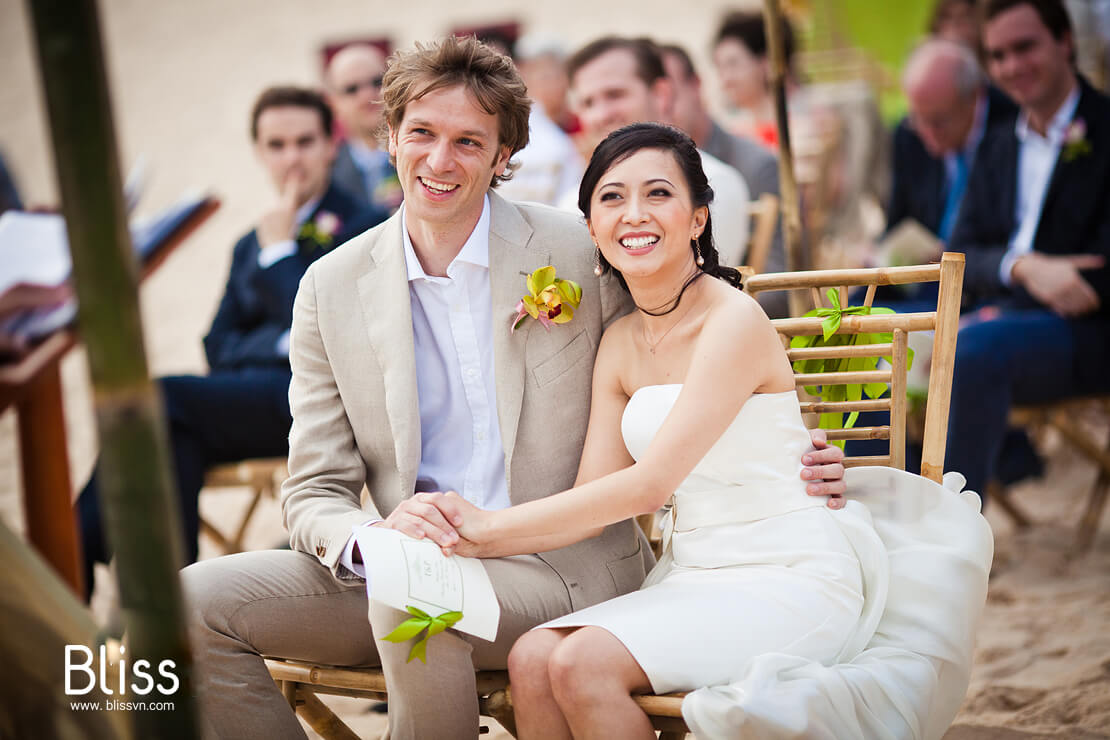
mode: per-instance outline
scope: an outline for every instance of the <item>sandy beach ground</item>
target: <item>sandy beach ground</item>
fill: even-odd
[[[595,22],[593,4],[578,0],[522,8],[508,0],[479,0],[469,4],[356,2],[336,0],[323,5],[287,2],[197,0],[190,3],[101,0],[100,5],[123,167],[145,156],[151,174],[139,212],[160,209],[192,187],[208,190],[222,199],[222,208],[141,287],[148,360],[152,374],[205,371],[200,342],[222,291],[233,243],[272,195],[248,145],[247,116],[253,97],[266,85],[279,82],[314,84],[318,79],[318,50],[325,41],[389,35],[398,46],[434,36],[456,26],[512,20],[562,36],[571,47],[603,32],[650,35],[687,45],[707,74],[707,91],[717,90],[705,56],[713,25],[727,3],[705,2],[676,14],[672,3],[615,1],[606,5],[606,25]],[[1018,487],[1015,497],[1037,520],[1033,529],[1018,533],[995,506],[987,510],[996,538],[996,555],[968,698],[948,736],[957,740],[1043,737],[1110,738],[1110,516],[1105,517],[1093,550],[1080,560],[1066,558],[1075,525],[1094,477],[1094,468],[1051,437],[1046,479]],[[29,204],[55,204],[57,196],[28,19],[23,2],[6,0],[0,6],[0,145]],[[75,486],[85,481],[97,451],[84,352],[79,347],[63,363],[70,469]],[[0,415],[0,517],[17,532],[23,529],[14,415]],[[228,489],[203,494],[201,511],[218,524],[228,525],[246,503],[246,490]],[[266,501],[247,537],[250,547],[270,547],[283,537],[277,505]],[[385,717],[366,711],[366,702],[333,700],[344,717],[363,738],[379,736]],[[218,554],[209,541],[202,541],[202,558]],[[96,606],[102,613],[111,591],[105,587]]]

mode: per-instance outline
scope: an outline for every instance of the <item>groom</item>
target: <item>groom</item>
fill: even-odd
[[[589,239],[579,220],[553,208],[506,203],[491,188],[512,173],[509,158],[527,143],[529,100],[511,61],[472,40],[449,39],[396,56],[385,77],[383,91],[390,147],[406,197],[397,215],[314,264],[303,279],[295,306],[292,343],[290,477],[283,489],[283,509],[294,550],[244,553],[195,564],[183,571],[207,721],[219,737],[300,737],[298,721],[267,674],[261,655],[353,666],[382,665],[390,690],[390,733],[393,738],[451,738],[477,735],[479,721],[473,670],[503,668],[514,639],[537,623],[638,588],[652,559],[631,521],[611,525],[599,536],[553,552],[484,561],[502,610],[498,639],[492,643],[448,630],[428,642],[427,663],[405,661],[409,647],[379,640],[408,615],[377,604],[368,607],[360,556],[352,541],[352,526],[381,525],[449,547],[459,535],[417,491],[453,489],[483,508],[505,507],[572,487],[585,434],[593,360],[604,324],[629,308],[626,296],[595,277]],[[582,286],[582,300],[571,321],[549,330],[529,322],[510,335],[510,318],[525,289],[525,275],[547,264]],[[812,485],[816,493],[843,493],[840,453],[835,448],[809,454],[822,464],[810,472],[833,480]],[[370,496],[359,504],[364,484]]]

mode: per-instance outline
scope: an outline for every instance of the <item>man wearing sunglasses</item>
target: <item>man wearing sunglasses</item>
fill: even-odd
[[[385,55],[377,48],[368,44],[355,44],[344,47],[331,58],[325,71],[326,97],[347,138],[339,145],[332,173],[332,180],[346,191],[359,197],[362,201],[376,205],[391,212],[397,208],[403,196],[395,170],[389,161],[388,153],[380,147],[382,77],[385,70]]]

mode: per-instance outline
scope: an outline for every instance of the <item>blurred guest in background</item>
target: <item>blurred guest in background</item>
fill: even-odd
[[[960,331],[955,364],[946,467],[965,473],[969,488],[982,492],[992,476],[1006,469],[1004,441],[1011,404],[1037,403],[1110,390],[1110,274],[1106,263],[1110,249],[1110,100],[1077,75],[1071,22],[1061,0],[988,0],[985,7],[984,41],[991,77],[1020,107],[1019,113],[981,143],[949,247],[967,254],[964,297],[982,309],[967,317]]]
[[[515,61],[528,89],[529,96],[543,107],[544,113],[565,132],[572,135],[580,130],[580,125],[570,108],[568,99],[569,83],[566,68],[567,49],[559,38],[539,33],[530,33],[520,38],[515,45]]]
[[[368,44],[355,44],[343,48],[332,57],[325,71],[326,96],[336,118],[346,133],[346,138],[339,144],[331,177],[337,185],[364,202],[393,212],[401,202],[402,194],[396,172],[378,138],[381,132],[381,85],[385,67],[385,55],[377,48]]]
[[[931,35],[963,45],[972,50],[978,58],[982,60],[982,51],[978,5],[976,0],[938,0],[934,6],[928,29]]]
[[[608,36],[593,41],[576,52],[568,62],[572,103],[587,136],[595,143],[622,126],[639,122],[674,123],[675,92],[673,84],[667,76],[659,48],[648,39]],[[749,187],[737,169],[700,150],[703,167],[716,197],[710,207],[714,225],[714,239],[723,264],[736,265],[741,263],[749,236]],[[577,204],[567,204],[568,209],[577,210]]]
[[[773,149],[779,147],[773,96],[769,87],[769,71],[768,50],[763,17],[761,12],[731,12],[722,22],[714,42],[713,59],[724,93],[726,105],[734,111],[733,131],[753,139]],[[783,20],[783,45],[786,62],[788,95],[793,85],[792,63],[795,46],[794,34],[790,22]]]
[[[288,451],[288,436],[291,420],[287,393],[290,379],[289,342],[293,303],[303,271],[318,257],[387,217],[384,210],[364,205],[331,183],[329,174],[335,154],[331,110],[321,95],[308,89],[276,86],[261,93],[251,113],[251,134],[256,155],[272,180],[276,197],[260,214],[256,226],[236,243],[226,289],[204,344],[210,371],[207,376],[173,376],[159,379],[165,405],[183,522],[187,562],[196,560],[199,522],[196,505],[206,469],[215,464],[257,457],[284,457]],[[107,562],[111,555],[101,524],[97,475],[95,471],[77,501],[86,566],[86,584],[91,594],[94,562]]]
[[[679,45],[662,45],[661,50],[666,72],[675,90],[674,123],[691,137],[701,150],[734,167],[744,178],[754,199],[765,193],[780,196],[777,157],[764,147],[748,139],[729,134],[710,116],[702,95],[701,80],[687,52]],[[785,270],[785,256],[780,222],[776,227],[769,255],[764,270],[768,272],[776,272]],[[786,316],[788,311],[786,293],[772,290],[760,303],[772,318]]]
[[[949,240],[972,166],[986,130],[1002,121],[1011,121],[1016,107],[1004,94],[989,86],[976,58],[968,47],[944,39],[931,39],[918,46],[906,63],[902,81],[910,112],[899,124],[894,133],[892,194],[887,211],[888,229],[907,219],[916,220],[944,242]]]
[[[514,61],[532,99],[527,146],[511,158],[516,167],[512,179],[500,185],[500,193],[509,200],[537,202],[555,206],[576,196],[584,164],[573,141],[548,113],[549,105],[560,115],[565,115],[568,84],[565,69],[565,53],[557,40],[534,35],[522,37],[514,46],[516,56]]]

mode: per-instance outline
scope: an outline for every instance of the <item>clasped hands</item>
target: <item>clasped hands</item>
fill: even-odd
[[[439,545],[446,556],[457,554],[469,557],[488,557],[490,543],[487,534],[490,530],[491,519],[497,513],[480,509],[464,499],[455,491],[442,492],[421,492],[404,501],[390,513],[388,517],[375,525],[394,529],[416,539],[429,539]],[[844,481],[843,452],[840,448],[828,445],[824,430],[810,430],[815,449],[805,454],[801,460],[805,466],[799,475],[807,482],[806,491],[809,495],[829,497],[828,506],[833,509],[843,508],[846,485]]]

